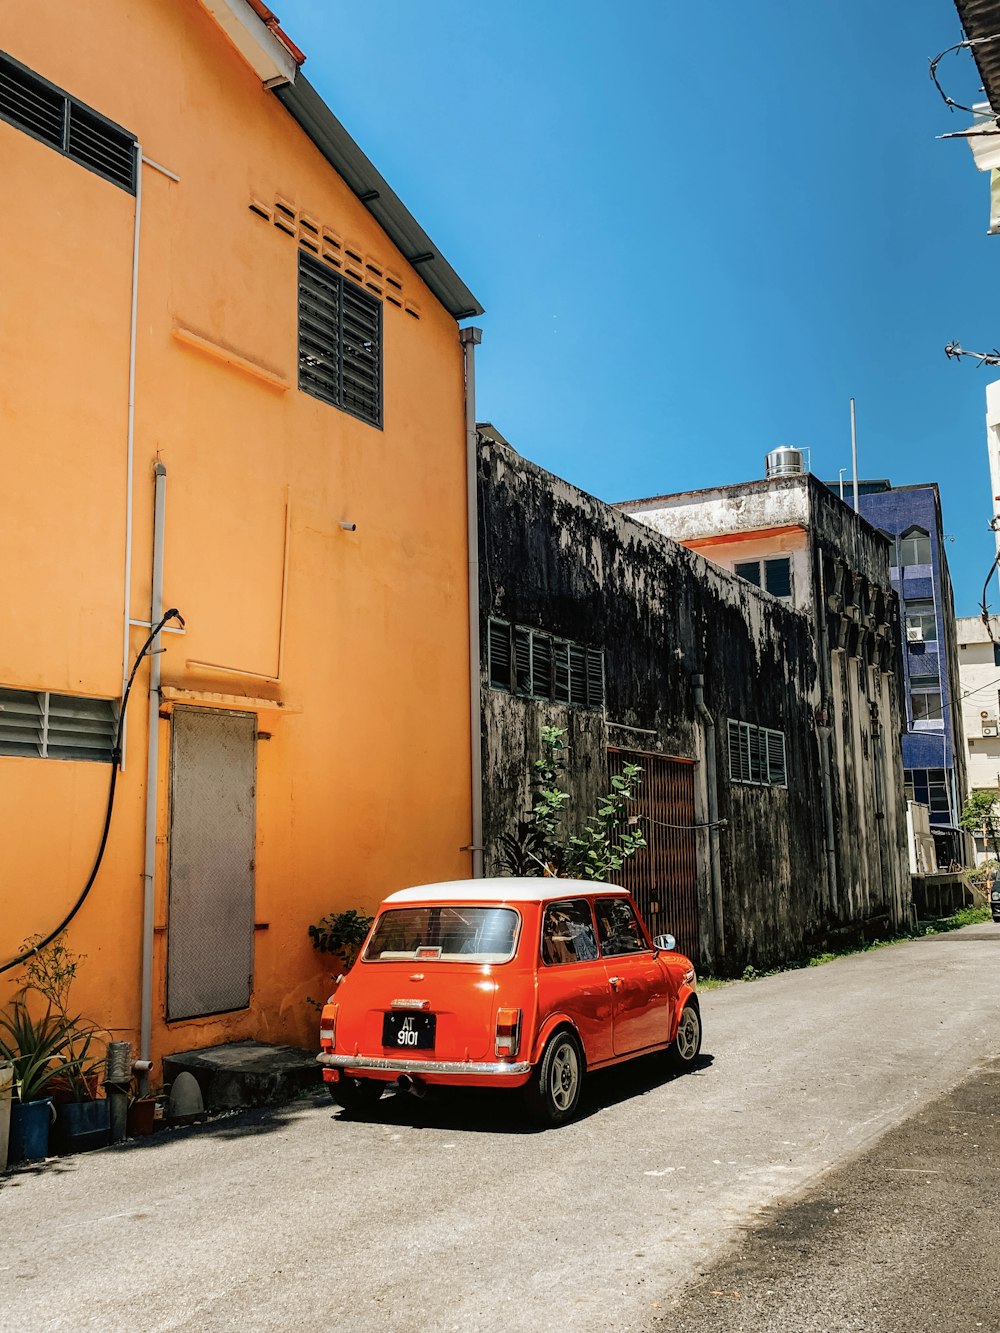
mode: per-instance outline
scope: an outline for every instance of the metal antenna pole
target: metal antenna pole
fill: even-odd
[[[856,419],[856,407],[855,400],[852,396],[850,402],[851,416],[853,484],[853,506],[856,513],[859,508],[858,479],[857,444]]]

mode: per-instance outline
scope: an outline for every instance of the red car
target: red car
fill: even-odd
[[[586,1074],[643,1054],[665,1050],[676,1069],[689,1068],[699,1054],[702,1031],[694,967],[668,934],[651,940],[630,895],[617,886],[576,880],[507,878],[448,882],[401,890],[384,900],[357,961],[322,1011],[319,1061],[332,1098],[346,1109],[358,1110],[375,1103],[389,1083],[419,1094],[428,1085],[522,1088],[529,1112],[543,1124],[556,1125],[574,1115]]]

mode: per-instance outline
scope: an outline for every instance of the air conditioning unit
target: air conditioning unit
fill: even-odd
[[[1000,733],[1000,723],[998,723],[998,718],[997,713],[990,710],[981,710],[980,714],[981,730],[981,734],[984,738],[991,737],[997,737]]]
[[[908,625],[906,628],[906,637],[908,642],[923,642],[923,628],[919,625]]]

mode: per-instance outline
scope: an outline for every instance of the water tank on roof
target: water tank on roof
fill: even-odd
[[[766,474],[768,478],[790,475],[801,474],[805,471],[804,462],[804,456],[801,450],[787,446],[781,446],[769,452],[766,456]]]

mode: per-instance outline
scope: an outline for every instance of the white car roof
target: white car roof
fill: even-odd
[[[522,878],[507,877],[455,880],[405,888],[387,896],[385,904],[420,903],[447,901],[502,903],[550,901],[598,892],[622,895],[627,891],[618,886],[602,882],[550,877]]]

